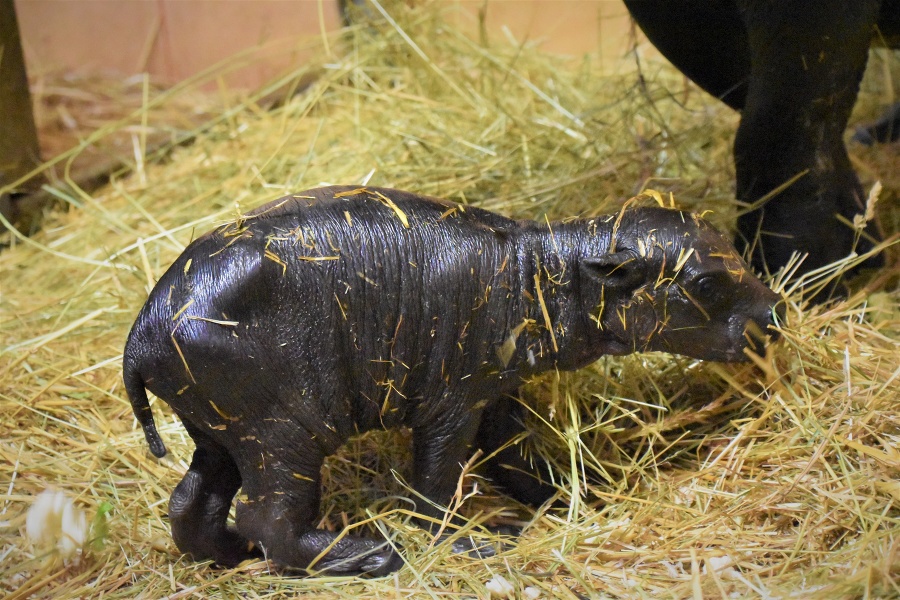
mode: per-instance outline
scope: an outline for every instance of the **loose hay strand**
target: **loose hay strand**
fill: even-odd
[[[223,108],[189,134],[196,143],[175,149],[165,161],[138,143],[143,176],[122,174],[95,193],[58,189],[56,195],[79,208],[53,211],[35,238],[8,237],[13,247],[0,253],[0,381],[0,591],[11,597],[267,597],[489,597],[488,582],[502,576],[520,598],[531,588],[545,598],[790,597],[819,598],[898,597],[900,477],[898,399],[900,316],[896,266],[838,303],[805,307],[789,270],[773,282],[788,298],[781,344],[749,365],[717,365],[661,355],[609,357],[575,374],[552,374],[527,384],[521,393],[533,434],[518,443],[529,460],[550,462],[561,506],[533,511],[514,505],[473,472],[453,508],[469,519],[463,532],[487,543],[498,542],[483,523],[524,526],[522,536],[487,560],[453,554],[412,523],[408,508],[408,432],[369,434],[352,441],[325,465],[321,527],[338,532],[348,527],[396,546],[407,566],[393,577],[369,579],[283,577],[262,562],[223,572],[180,558],[168,535],[167,498],[187,468],[194,446],[165,403],[153,401],[158,428],[171,453],[160,461],[150,456],[122,388],[120,363],[125,337],[151,285],[192,238],[267,200],[323,183],[398,187],[482,206],[519,219],[613,214],[648,185],[675,196],[682,207],[702,211],[726,228],[745,207],[734,202],[730,148],[736,116],[694,88],[669,66],[642,59],[643,77],[600,73],[592,56],[574,62],[546,55],[530,44],[477,43],[442,20],[439,6],[377,3],[375,10],[390,17],[332,36],[319,59],[267,87],[266,93],[321,73],[303,93],[268,111],[259,108],[261,93]],[[23,536],[25,515],[39,492],[51,486],[64,491],[91,520],[109,502],[108,531],[76,561],[65,562],[50,549],[33,547]],[[851,147],[857,169],[882,185],[875,214],[898,230],[896,149],[874,153]],[[160,128],[153,111],[175,98],[175,90],[143,99],[130,124]],[[44,165],[48,169],[129,123],[120,122],[85,137],[85,145]],[[201,319],[226,328],[233,322],[181,313],[176,321]],[[807,278],[824,281],[859,258]],[[671,98],[683,88],[687,111]],[[897,254],[889,239],[881,251]]]

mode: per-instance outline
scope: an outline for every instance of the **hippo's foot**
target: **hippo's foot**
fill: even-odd
[[[293,568],[300,568],[310,574],[319,575],[366,575],[374,577],[384,576],[398,570],[403,564],[403,560],[387,541],[351,536],[340,537],[338,533],[321,530],[310,530],[272,548],[266,548],[268,556],[278,564]]]
[[[799,276],[846,258],[852,253],[859,255],[869,252],[881,238],[875,223],[870,220],[860,232],[852,227],[855,217],[866,211],[856,199],[859,195],[854,173],[848,172],[842,177],[838,175],[825,187],[832,192],[819,197],[786,192],[768,202],[760,209],[741,216],[738,220],[738,232],[735,242],[736,247],[747,257],[754,270],[763,273],[773,273],[790,264],[795,253],[800,256],[806,255],[794,276]],[[881,267],[884,263],[884,257],[878,253],[847,272],[852,275],[862,269]],[[825,300],[821,293],[816,299]]]
[[[539,507],[555,496],[558,490],[555,486],[550,484],[549,468],[543,463],[533,464],[523,457],[517,447],[506,448],[486,465],[486,475],[506,494],[523,504],[533,507]]]
[[[239,531],[244,535],[254,539],[266,558],[283,570],[316,576],[365,575],[377,577],[386,575],[399,569],[403,564],[402,558],[394,550],[390,542],[383,539],[372,539],[313,528],[310,516],[316,514],[317,504],[295,503],[296,497],[279,496],[267,492],[264,499],[274,496],[275,502],[255,501],[243,495],[237,503],[236,523]]]
[[[437,541],[441,543],[449,541],[454,554],[465,554],[474,558],[487,558],[492,557],[504,550],[512,547],[512,541],[518,538],[522,531],[518,527],[507,525],[487,527],[490,536],[442,534]]]
[[[196,560],[211,559],[220,566],[233,567],[245,560],[261,557],[261,553],[248,540],[226,525],[227,516],[234,496],[241,481],[236,467],[228,454],[213,446],[198,446],[189,470],[173,492],[168,506],[173,538],[178,548]]]

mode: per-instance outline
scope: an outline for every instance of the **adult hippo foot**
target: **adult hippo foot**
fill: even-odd
[[[735,246],[749,261],[754,270],[761,273],[774,273],[791,263],[793,255],[806,256],[797,270],[798,276],[846,258],[853,253],[861,255],[870,251],[881,236],[874,222],[869,222],[861,232],[851,227],[855,216],[865,213],[860,186],[852,170],[841,173],[831,173],[827,181],[810,177],[808,181],[799,181],[760,208],[739,217]],[[884,263],[883,255],[878,254],[867,259],[846,273],[852,275],[863,269],[881,267]],[[832,285],[825,293],[816,296],[815,301],[822,301],[839,289]]]

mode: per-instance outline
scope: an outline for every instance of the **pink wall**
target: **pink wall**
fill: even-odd
[[[325,28],[331,30],[339,27],[337,2],[324,0],[263,0],[241,1],[211,0],[16,0],[16,6],[30,74],[38,74],[41,70],[60,68],[82,72],[101,71],[128,75],[148,71],[157,82],[175,83],[245,49],[263,46],[270,47],[271,60],[229,77],[229,84],[246,87],[255,87],[304,58],[303,43],[320,35],[320,10]]]
[[[59,68],[81,72],[110,72],[125,76],[147,71],[156,82],[173,84],[246,48],[269,46],[268,59],[228,77],[229,86],[255,87],[309,56],[303,48],[319,36],[322,28],[329,31],[340,27],[337,0],[15,0],[30,74],[36,75],[45,70]],[[630,28],[627,13],[619,0],[493,0],[488,3],[487,24],[492,36],[501,36],[501,26],[506,25],[517,39],[541,40],[546,50],[576,55],[601,50],[605,61],[622,56]],[[455,0],[449,3],[464,9],[457,18],[473,23],[483,0]]]

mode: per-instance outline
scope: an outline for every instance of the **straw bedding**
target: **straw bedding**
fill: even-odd
[[[327,40],[317,59],[278,84],[317,78],[306,90],[271,111],[260,110],[255,96],[229,106],[187,146],[175,149],[163,160],[136,161],[131,172],[93,193],[64,194],[77,209],[56,208],[33,240],[5,234],[12,247],[0,253],[0,588],[9,598],[367,597],[666,598],[900,598],[900,347],[900,301],[895,268],[856,288],[848,300],[824,307],[805,307],[799,294],[791,293],[783,340],[754,364],[721,366],[661,354],[607,358],[576,374],[550,374],[523,387],[522,399],[532,410],[530,452],[553,462],[562,506],[532,512],[493,491],[474,469],[466,473],[458,505],[475,535],[490,536],[479,525],[507,523],[524,527],[522,537],[489,560],[455,555],[414,526],[409,517],[406,432],[376,433],[352,441],[326,464],[321,526],[337,530],[360,522],[370,536],[389,535],[408,561],[398,574],[381,580],[283,577],[262,563],[221,571],[180,558],[168,534],[167,497],[188,466],[193,444],[162,401],[153,407],[170,453],[163,461],[151,457],[122,390],[120,367],[125,336],[150,287],[191,238],[264,201],[321,183],[371,183],[469,202],[519,218],[559,218],[615,211],[627,197],[651,187],[729,229],[737,212],[729,147],[737,117],[690,85],[667,65],[644,61],[641,73],[601,74],[589,58],[566,61],[499,37],[474,41],[443,22],[437,6],[392,7],[387,18]],[[65,559],[53,542],[33,543],[26,538],[26,513],[45,489],[62,490],[93,524],[81,551]],[[897,231],[897,149],[854,150],[854,161],[868,185],[882,180],[878,215],[888,231]],[[883,100],[891,69],[878,67],[866,81],[870,107]],[[109,130],[141,125],[140,113]],[[882,53],[876,67],[895,57]]]

